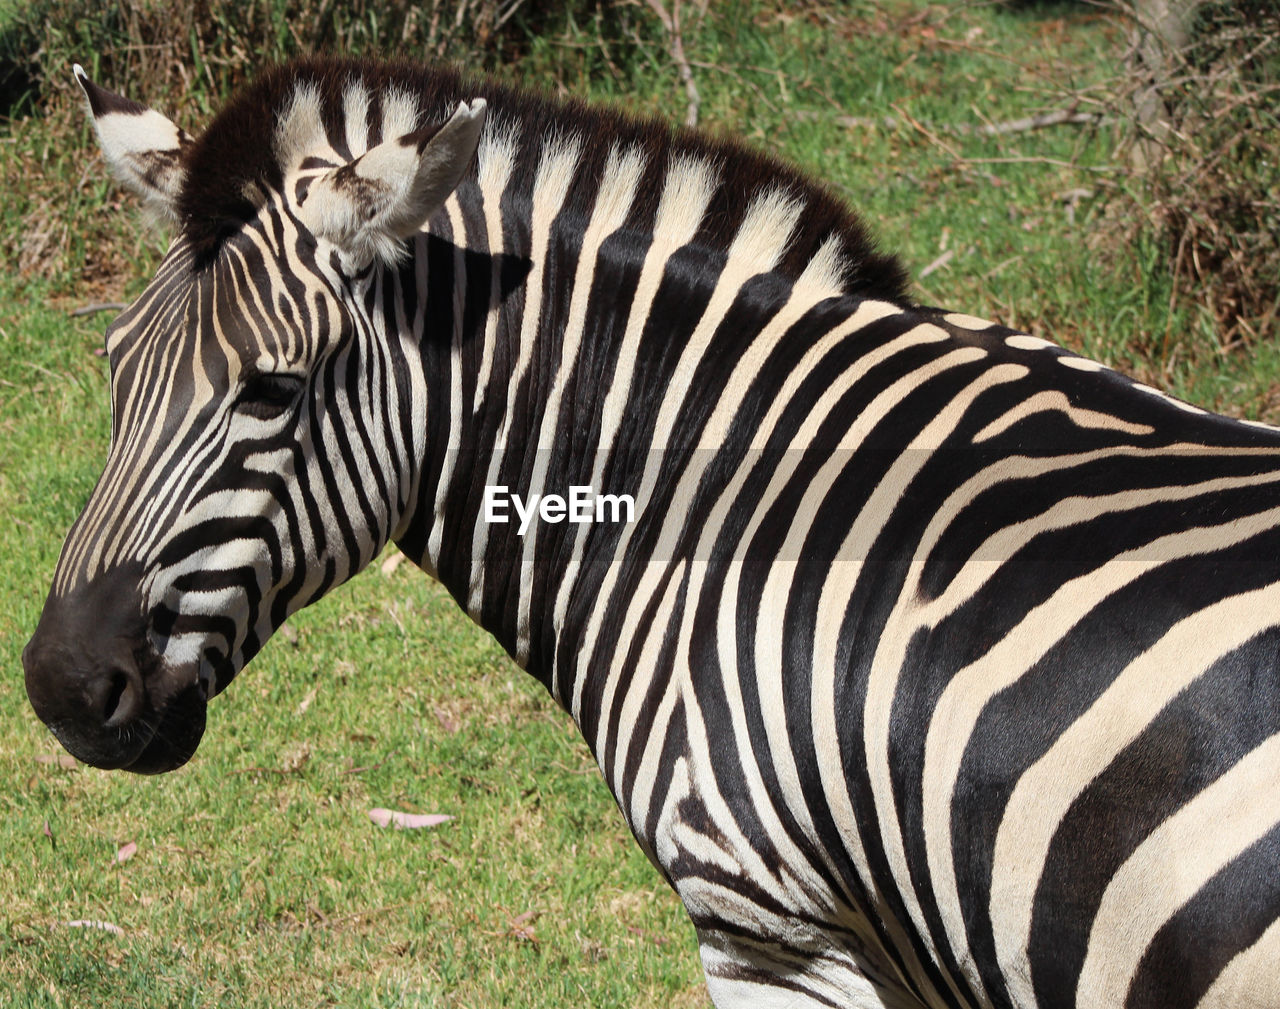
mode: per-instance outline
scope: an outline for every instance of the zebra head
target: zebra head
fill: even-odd
[[[204,729],[206,700],[224,687],[285,618],[367,564],[409,518],[424,435],[421,355],[375,312],[394,260],[461,181],[475,154],[485,113],[483,100],[459,104],[443,124],[415,105],[408,116],[383,114],[381,136],[336,141],[321,116],[317,86],[295,83],[283,103],[263,110],[269,150],[221,116],[196,140],[159,113],[94,85],[76,66],[103,152],[115,175],[155,214],[176,222],[176,234],[154,280],[106,332],[112,399],[112,437],[105,469],[64,544],[42,615],[23,656],[27,691],[36,712],[73,756],[96,766],[155,773],[179,766],[192,756]],[[210,175],[232,180],[211,195]]]

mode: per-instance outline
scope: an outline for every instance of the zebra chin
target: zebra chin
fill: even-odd
[[[134,571],[117,569],[80,585],[64,595],[49,595],[35,632],[22,654],[26,687],[33,709],[62,745],[76,760],[103,769],[122,769],[145,774],[161,773],[183,766],[194,754],[205,730],[208,686],[199,674],[199,666],[163,662],[149,642]]]

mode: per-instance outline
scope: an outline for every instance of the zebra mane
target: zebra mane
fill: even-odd
[[[823,260],[822,273],[844,292],[906,303],[907,275],[897,258],[878,252],[866,228],[846,203],[813,178],[777,158],[751,148],[738,140],[672,126],[615,109],[548,97],[481,78],[469,78],[452,69],[418,64],[310,57],[271,68],[229,102],[193,145],[186,159],[187,175],[179,203],[183,229],[200,259],[206,259],[256,214],[266,192],[281,190],[290,171],[325,152],[349,158],[364,152],[353,148],[346,118],[356,110],[365,114],[364,128],[353,131],[369,146],[403,132],[442,122],[459,101],[482,96],[489,103],[491,135],[504,132],[516,140],[517,161],[512,177],[528,197],[543,146],[558,139],[581,137],[583,151],[564,205],[566,212],[589,215],[609,151],[634,147],[644,155],[644,173],[630,215],[640,229],[653,218],[668,167],[677,163],[710,165],[719,181],[694,241],[715,253],[727,252],[753,205],[768,197],[785,199],[800,209],[791,237],[775,269],[793,280],[816,260]],[[368,101],[352,102],[352,95],[364,95]]]

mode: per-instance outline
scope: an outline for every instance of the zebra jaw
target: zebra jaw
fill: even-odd
[[[420,230],[457,187],[475,157],[486,115],[486,102],[480,98],[460,104],[442,128],[428,127],[379,144],[349,163],[328,171],[315,180],[300,199],[299,218],[317,237],[327,239],[336,245],[350,270],[357,271],[376,258],[391,266],[402,260],[406,252],[404,242]]]

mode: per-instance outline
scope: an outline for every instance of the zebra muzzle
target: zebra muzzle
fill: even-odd
[[[61,596],[49,595],[36,630],[22,654],[28,696],[37,714],[64,747],[80,761],[104,769],[122,768],[141,773],[158,773],[181,766],[193,755],[205,728],[206,692],[195,671],[172,669],[160,661],[149,643],[134,572],[116,569]]]

